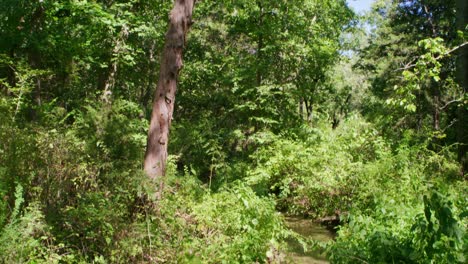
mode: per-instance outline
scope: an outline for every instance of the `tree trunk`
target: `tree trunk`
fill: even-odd
[[[155,59],[156,45],[155,41],[153,41],[150,46],[148,57],[149,62],[148,77],[147,87],[142,89],[139,101],[140,101],[141,105],[147,105],[147,104],[151,99],[151,93],[156,85],[157,73],[157,65],[158,63],[156,57]]]
[[[262,50],[264,47],[263,33],[260,30],[259,32],[257,46],[257,51],[256,56],[257,54],[257,59],[256,78],[257,86],[261,86],[262,82]],[[258,28],[262,28],[263,26],[263,15],[264,17],[263,8],[261,2],[257,2],[257,5],[260,11],[260,15],[258,19]]]
[[[299,103],[299,112],[301,120],[302,122],[304,119],[304,99],[305,98],[301,97]]]
[[[122,47],[125,43],[126,39],[128,38],[129,30],[126,25],[122,25],[121,31],[120,31],[119,35],[115,41],[111,56],[110,57],[111,62],[110,67],[106,80],[104,81],[104,85],[102,99],[107,105],[111,102],[112,94],[112,90],[115,86],[116,76],[118,69],[118,60],[117,58],[120,52],[122,52]]]
[[[433,100],[432,99],[433,115],[433,128],[435,131],[439,131],[440,129],[440,98],[441,94],[437,83],[434,83],[434,81],[431,81],[432,94]]]
[[[175,0],[173,9],[170,14],[169,28],[166,35],[165,45],[162,56],[159,79],[153,101],[153,105],[150,125],[148,133],[147,146],[144,163],[144,170],[149,177],[154,179],[165,175],[166,162],[167,158],[167,148],[169,136],[169,130],[171,123],[174,107],[178,74],[183,65],[182,60],[182,55],[186,40],[187,33],[192,23],[192,14],[194,5],[196,0]]]
[[[308,101],[309,100],[304,100],[306,111],[306,121],[308,122],[312,121],[313,115],[313,102],[312,100]]]
[[[458,121],[457,134],[457,140],[459,144],[458,154],[458,158],[461,163],[462,167],[462,175],[466,175],[468,168],[468,159],[467,155],[468,145],[468,113],[467,109],[468,105],[461,103],[457,110]],[[468,46],[465,46],[460,49],[457,60],[457,78],[464,95],[468,92]],[[468,21],[468,1],[464,0],[457,0],[457,30],[465,31]]]

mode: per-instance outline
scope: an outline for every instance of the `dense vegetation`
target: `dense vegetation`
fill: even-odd
[[[0,263],[286,263],[287,240],[297,240],[306,248],[323,249],[332,263],[467,263],[468,187],[467,181],[468,90],[468,11],[464,0],[378,0],[366,15],[355,14],[343,0],[299,0],[277,1],[251,0],[200,1],[196,3],[193,24],[187,39],[170,137],[168,167],[164,178],[149,179],[142,170],[153,93],[156,87],[168,16],[173,1],[151,0],[2,0],[0,7]],[[294,233],[285,226],[283,215],[299,215],[318,221],[333,218],[340,219],[336,238],[330,243],[319,243]]]

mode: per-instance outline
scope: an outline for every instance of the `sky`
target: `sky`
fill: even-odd
[[[373,0],[347,0],[348,4],[358,12],[360,13],[364,11],[369,11],[372,3],[375,1]]]

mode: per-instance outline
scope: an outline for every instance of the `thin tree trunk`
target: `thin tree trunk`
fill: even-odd
[[[158,63],[156,59],[155,53],[156,45],[155,41],[153,41],[150,46],[148,57],[149,63],[148,77],[148,81],[146,89],[142,89],[142,91],[140,97],[140,103],[143,105],[147,105],[147,104],[151,99],[151,93],[153,90],[156,84],[157,74],[157,65]]]
[[[174,107],[178,74],[183,65],[182,60],[182,55],[186,40],[187,33],[192,23],[192,13],[196,0],[174,0],[174,6],[169,17],[170,19],[168,31],[166,35],[165,46],[163,51],[159,78],[154,98],[150,126],[148,133],[147,146],[144,163],[144,170],[149,177],[154,179],[165,175],[167,156],[167,149],[169,137],[169,130],[171,123]]]
[[[118,60],[117,58],[120,52],[122,52],[122,48],[124,45],[129,33],[127,25],[123,25],[118,37],[117,38],[114,47],[112,51],[111,59],[111,63],[107,78],[104,83],[102,99],[104,102],[109,104],[111,102],[112,94],[112,90],[115,85],[116,76],[118,69]]]
[[[433,104],[433,128],[435,131],[439,131],[440,129],[440,92],[437,87],[434,87]]]
[[[262,50],[264,45],[263,34],[260,30],[257,45],[257,54],[256,52],[257,58],[257,63],[256,78],[257,86],[261,86],[262,82],[262,67],[261,69],[262,61]],[[264,17],[263,8],[261,2],[257,2],[257,4],[260,10],[260,15],[258,19],[258,27],[261,28],[263,27],[263,15]]]
[[[468,170],[468,159],[467,155],[468,147],[468,116],[467,105],[462,103],[457,110],[458,121],[457,134],[457,140],[459,144],[458,154],[458,158],[462,166],[462,175],[466,174]],[[457,60],[457,78],[464,95],[468,92],[468,46],[464,46],[464,47],[460,49]],[[457,13],[457,29],[464,31],[467,26],[468,20],[468,2],[465,0],[457,0],[457,5],[456,9]]]
[[[16,85],[16,74],[14,69],[12,65],[9,65],[7,71],[8,69],[7,77],[8,83],[10,87],[15,87]],[[13,47],[10,51],[10,57],[12,61],[14,61],[15,55],[15,51]],[[10,93],[9,89],[6,89],[6,94],[9,95],[10,95]]]
[[[313,102],[312,100],[308,101],[309,100],[304,100],[306,111],[306,121],[309,122],[312,120],[313,116]]]
[[[299,103],[299,112],[301,120],[302,122],[304,119],[304,99],[305,98],[301,97]]]

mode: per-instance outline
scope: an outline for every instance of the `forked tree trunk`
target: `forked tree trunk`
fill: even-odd
[[[169,131],[173,114],[178,75],[183,65],[182,60],[182,55],[186,40],[187,33],[192,23],[192,13],[196,0],[175,0],[173,9],[170,13],[169,29],[167,31],[160,69],[159,79],[154,97],[150,126],[148,131],[147,146],[144,163],[144,169],[147,175],[151,178],[157,178],[165,175],[167,155],[167,149],[169,137]]]

